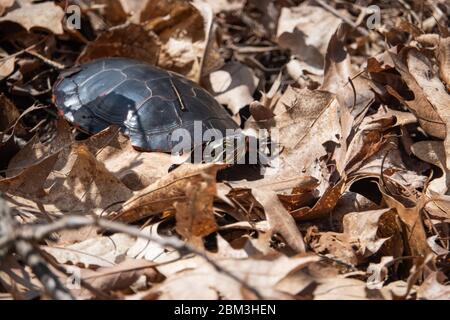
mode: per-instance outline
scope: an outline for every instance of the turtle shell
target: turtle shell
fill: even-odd
[[[170,152],[177,141],[172,141],[172,133],[177,129],[182,128],[188,130],[194,142],[194,122],[199,121],[197,125],[203,132],[207,129],[219,130],[224,137],[227,129],[237,129],[238,126],[223,107],[205,90],[195,83],[175,73],[161,69],[151,65],[125,58],[107,58],[93,61],[65,71],[59,77],[53,89],[53,99],[55,104],[64,117],[83,131],[94,134],[112,125],[119,125],[130,138],[132,145],[142,150]]]

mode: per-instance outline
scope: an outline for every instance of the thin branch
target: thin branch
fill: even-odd
[[[39,241],[58,231],[70,229],[77,229],[86,226],[94,226],[111,231],[129,234],[129,235],[155,242],[162,246],[170,247],[182,253],[192,253],[201,257],[218,271],[239,283],[248,290],[252,292],[259,299],[264,299],[258,290],[241,279],[231,272],[221,266],[211,259],[204,253],[189,245],[175,237],[156,237],[144,233],[138,228],[112,221],[91,216],[77,216],[73,215],[64,217],[52,223],[44,225],[24,225],[15,232],[15,240],[19,239],[29,241]],[[0,249],[2,245],[2,241],[0,241]]]
[[[17,253],[32,270],[44,287],[46,292],[55,300],[73,300],[75,299],[67,288],[63,285],[58,277],[52,272],[48,266],[46,261],[42,257],[35,249],[32,244],[26,241],[22,240],[17,240],[15,243],[15,248]]]

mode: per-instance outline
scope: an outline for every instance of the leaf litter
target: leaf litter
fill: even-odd
[[[252,0],[140,1],[125,0],[80,1],[81,29],[69,28],[66,7],[57,1],[33,2],[8,0],[0,2],[0,193],[0,297],[27,299],[68,298],[85,299],[450,299],[450,194],[450,94],[450,33],[448,28],[450,8],[446,1],[372,1],[380,7],[381,20],[375,27],[365,8],[350,1],[264,1],[264,6]],[[127,136],[114,125],[92,136],[81,134],[58,115],[51,96],[51,88],[61,69],[99,58],[120,56],[136,59],[181,74],[206,88],[250,136],[263,129],[278,146],[268,165],[255,171],[255,166],[214,163],[184,163],[173,169],[171,155],[159,152],[143,152],[133,148]],[[33,243],[32,252],[43,259],[52,277],[63,287],[50,290],[32,263],[21,255],[27,243]],[[78,269],[82,280],[79,288],[64,288],[73,267]],[[19,230],[10,238],[11,227]]]

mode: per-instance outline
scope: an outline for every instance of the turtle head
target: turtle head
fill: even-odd
[[[257,137],[240,132],[237,132],[219,139],[206,143],[203,154],[203,162],[216,162],[230,164],[268,165],[269,163],[276,155],[273,151],[273,144],[267,138],[259,139]]]
[[[204,146],[203,153],[203,161],[206,162],[222,163],[231,164],[240,163],[245,156],[248,148],[248,136],[247,136],[241,132],[237,132],[218,139],[207,142]]]
[[[273,144],[267,138],[259,139],[257,137],[243,133],[242,131],[238,131],[221,138],[215,139],[194,147],[185,162],[196,163],[218,163],[232,165],[237,164],[241,164],[263,166],[269,166],[269,164],[278,153],[273,152]],[[179,164],[172,168],[172,170],[179,166]]]

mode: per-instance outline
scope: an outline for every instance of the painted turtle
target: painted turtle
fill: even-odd
[[[53,91],[53,99],[55,104],[66,119],[73,123],[81,130],[90,134],[94,134],[113,124],[119,125],[130,138],[133,146],[145,151],[155,151],[170,152],[177,142],[172,140],[171,136],[174,131],[181,128],[186,129],[194,138],[194,121],[201,121],[202,130],[213,129],[220,131],[222,136],[226,136],[226,129],[239,129],[237,125],[222,106],[205,90],[195,83],[175,73],[168,71],[134,60],[123,58],[104,58],[75,67],[62,73],[55,84]]]

